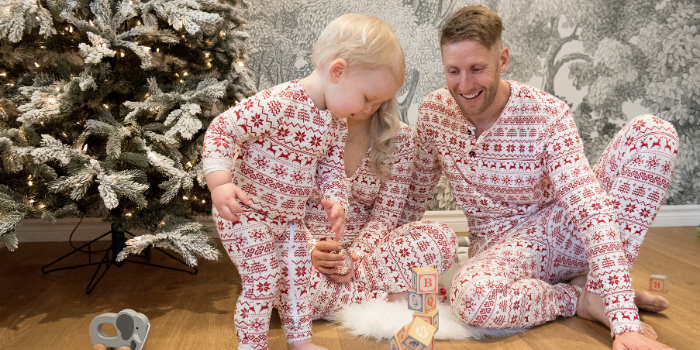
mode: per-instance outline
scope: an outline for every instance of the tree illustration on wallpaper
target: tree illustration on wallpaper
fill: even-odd
[[[377,16],[387,21],[397,32],[406,53],[407,67],[406,82],[399,93],[402,119],[408,123],[408,111],[432,91],[445,85],[439,46],[439,31],[447,17],[456,9],[471,4],[481,4],[497,11],[503,20],[505,27],[503,39],[510,52],[509,68],[503,78],[525,82],[541,80],[540,88],[566,101],[573,92],[561,90],[568,70],[568,84],[579,90],[580,104],[570,101],[589,161],[594,163],[615,134],[632,115],[625,115],[623,104],[641,105],[657,116],[673,123],[678,129],[681,145],[673,183],[667,199],[668,204],[700,204],[700,163],[693,155],[700,152],[700,108],[700,74],[698,66],[700,59],[700,4],[695,0],[622,0],[613,2],[601,0],[486,0],[482,1],[408,0],[388,0],[378,4],[369,0],[293,1],[261,0],[260,5],[249,8],[251,42],[256,51],[251,54],[251,67],[257,74],[257,88],[261,89],[308,74],[312,69],[310,59],[313,42],[326,24],[341,14],[355,12]],[[445,179],[438,184],[430,210],[443,210],[455,208]]]

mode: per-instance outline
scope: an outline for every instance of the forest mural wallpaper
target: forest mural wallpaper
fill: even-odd
[[[439,49],[439,32],[445,20],[455,9],[471,4],[481,4],[497,11],[504,22],[503,42],[510,49],[510,62],[504,79],[516,80],[544,90],[564,100],[571,106],[591,164],[596,161],[615,133],[630,119],[640,114],[651,113],[676,125],[681,143],[674,179],[665,204],[700,204],[700,6],[699,0],[496,0],[474,1],[442,0],[256,0],[247,8],[250,54],[249,68],[255,72],[257,89],[262,89],[309,74],[312,69],[310,56],[313,43],[326,24],[342,14],[353,12],[376,16],[386,20],[396,31],[406,52],[407,66],[406,82],[399,93],[401,117],[408,124],[415,124],[418,103],[430,92],[445,85]],[[444,177],[439,184],[429,210],[457,210]]]

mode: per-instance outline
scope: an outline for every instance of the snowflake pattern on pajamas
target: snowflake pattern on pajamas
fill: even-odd
[[[267,349],[267,331],[269,327],[269,310],[273,307],[274,296],[279,292],[282,303],[277,306],[289,342],[311,338],[311,314],[307,294],[310,270],[310,261],[306,240],[307,233],[302,221],[307,200],[315,188],[320,188],[323,198],[336,200],[347,209],[347,197],[342,156],[346,130],[346,122],[332,118],[330,111],[317,109],[298,81],[292,81],[261,92],[219,115],[208,128],[204,141],[203,164],[207,171],[224,170],[232,172],[233,183],[243,190],[253,203],[249,206],[243,206],[245,212],[237,222],[230,222],[221,218],[214,207],[213,213],[221,239],[243,280],[243,289],[237,302],[235,320],[239,342],[260,349]]]
[[[587,290],[602,295],[614,334],[641,330],[628,269],[668,188],[678,147],[677,136],[672,125],[652,116],[638,117],[622,130],[602,157],[594,170],[589,166],[570,110],[565,103],[537,89],[509,81],[511,95],[497,122],[476,140],[475,126],[466,120],[447,89],[436,90],[420,106],[416,140],[417,152],[412,185],[405,220],[414,220],[423,213],[442,169],[449,181],[455,199],[467,216],[470,229],[470,260],[460,269],[452,283],[451,297],[455,311],[466,323],[488,328],[509,328],[538,325],[561,315],[570,316],[575,313],[579,289],[560,282],[588,272]],[[640,166],[634,164],[652,164],[656,167]]]
[[[415,148],[412,129],[404,123],[394,139],[394,154],[390,176],[384,181],[371,172],[369,152],[365,155],[361,165],[353,176],[347,179],[348,186],[349,208],[346,217],[345,233],[339,244],[343,247],[353,251],[360,259],[355,265],[355,274],[351,283],[337,284],[329,280],[314,268],[311,277],[311,301],[314,319],[322,317],[347,305],[371,299],[386,299],[387,293],[406,291],[410,284],[410,268],[422,266],[432,266],[441,272],[449,268],[456,253],[457,244],[455,232],[447,225],[430,222],[416,222],[396,228],[405,204],[411,179],[411,170]],[[313,250],[317,241],[332,239],[332,233],[327,222],[327,216],[321,204],[318,193],[314,192],[307,204],[305,222],[309,229],[309,251]]]

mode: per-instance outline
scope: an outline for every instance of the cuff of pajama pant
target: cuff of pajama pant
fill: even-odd
[[[312,332],[310,331],[308,332],[289,334],[287,334],[287,343],[291,343],[305,340],[313,338],[312,337]]]
[[[576,315],[578,301],[583,289],[581,286],[566,284],[568,283],[561,283],[554,286],[557,287],[561,287],[562,292],[568,297],[569,302],[565,302],[560,305],[560,312],[562,316],[566,317],[570,317]]]
[[[643,334],[641,323],[636,306],[632,305],[632,308],[619,308],[612,310],[607,310],[606,314],[611,322],[611,335],[614,339],[617,334],[632,332]]]

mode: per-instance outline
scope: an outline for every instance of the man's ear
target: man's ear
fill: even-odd
[[[328,75],[330,83],[337,83],[340,78],[348,74],[348,66],[347,61],[341,58],[337,58],[330,63],[328,67]]]
[[[506,69],[509,61],[509,51],[507,47],[503,47],[500,52],[499,62],[500,66],[500,74],[506,73]]]

